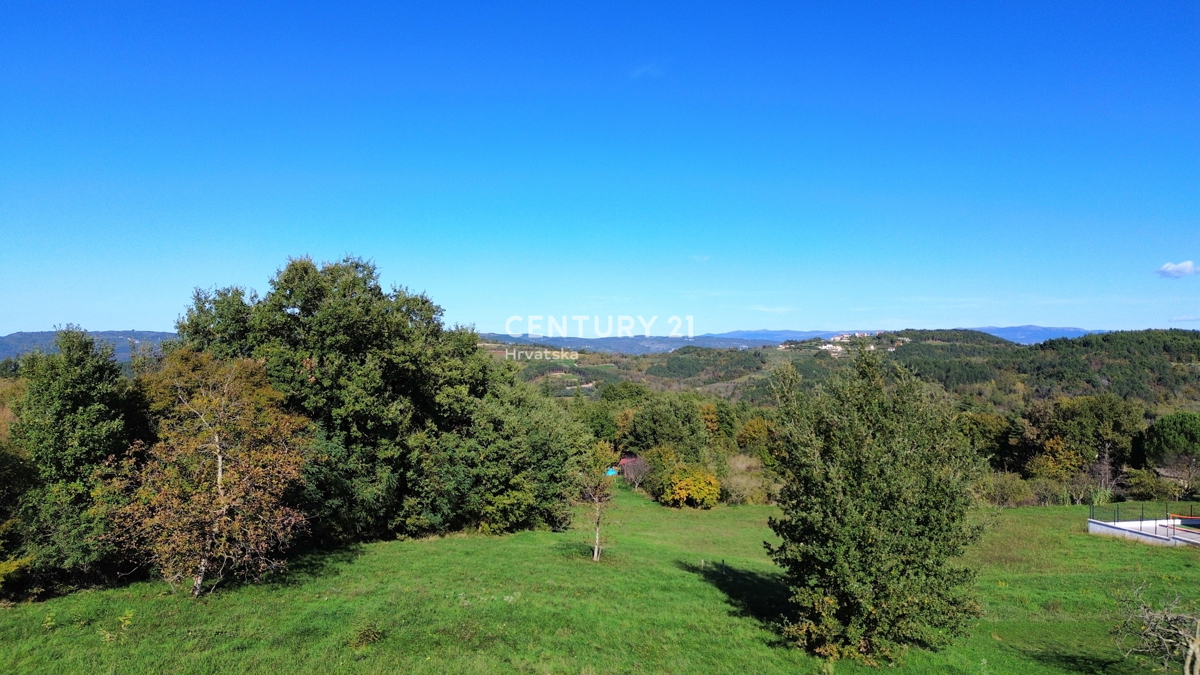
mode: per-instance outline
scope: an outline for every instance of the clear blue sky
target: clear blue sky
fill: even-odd
[[[453,322],[499,332],[510,315],[661,315],[654,332],[665,333],[667,315],[693,315],[697,333],[756,328],[829,329],[1035,324],[1093,328],[1200,327],[1199,266],[1161,267],[1200,259],[1200,2],[822,3],[323,3],[5,3],[0,6],[0,334],[73,322],[92,329],[170,330],[194,288],[236,284],[261,289],[290,255],[332,260],[350,253],[374,259],[385,281],[429,293]]]

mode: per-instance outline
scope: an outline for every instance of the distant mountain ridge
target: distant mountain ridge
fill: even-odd
[[[874,330],[847,330],[827,331],[817,330],[811,331],[777,330],[761,329],[759,330],[740,330],[717,334],[706,334],[699,337],[727,338],[742,339],[770,342],[776,344],[791,340],[802,341],[814,338],[828,338],[839,335],[858,332],[875,333],[880,331]]]
[[[128,331],[88,331],[90,335],[98,340],[113,345],[117,361],[127,361],[130,357],[130,340],[137,344],[148,343],[156,345],[176,338],[176,334],[169,332],[141,331],[132,330]],[[15,357],[28,352],[39,350],[46,352],[53,351],[56,331],[40,331],[38,332],[19,332],[0,337],[0,359]]]
[[[514,337],[507,334],[481,333],[480,338],[486,341],[503,344],[542,345],[559,348],[639,355],[670,352],[684,346],[692,346],[719,349],[751,349],[777,345],[781,341],[735,338],[716,336],[699,336],[692,338],[681,337],[649,336],[594,338],[552,337],[523,335]]]
[[[503,343],[536,344],[578,350],[632,354],[649,354],[670,352],[687,345],[719,349],[750,349],[774,346],[789,340],[801,341],[816,338],[827,338],[846,333],[875,333],[879,330],[818,330],[808,331],[759,329],[700,335],[692,338],[657,336],[593,338],[510,336],[506,334],[481,333],[480,338],[487,341]],[[1024,345],[1033,344],[1056,338],[1074,338],[1108,331],[1066,327],[1025,326],[968,328]],[[129,342],[157,344],[177,337],[175,333],[167,332],[130,330],[126,331],[92,331],[91,335],[114,346],[116,358],[120,361],[129,360]],[[55,331],[33,332],[19,332],[0,337],[0,359],[15,357],[33,350],[52,351]]]

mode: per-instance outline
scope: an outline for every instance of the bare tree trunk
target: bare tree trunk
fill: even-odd
[[[223,484],[223,455],[220,435],[218,432],[214,437],[214,444],[216,452],[217,466],[217,487],[218,495],[224,497]]]
[[[595,507],[595,537],[594,544],[593,561],[598,561],[600,558],[600,535],[601,525],[602,503],[598,500],[594,501]]]
[[[193,597],[197,597],[201,594],[208,565],[208,559],[205,558],[201,560],[199,567],[195,576],[192,591]]]
[[[1196,624],[1194,637],[1191,637],[1188,641],[1188,651],[1185,659],[1184,670],[1185,675],[1196,675],[1200,674],[1200,641],[1200,620]]]

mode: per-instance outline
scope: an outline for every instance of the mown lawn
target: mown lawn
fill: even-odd
[[[822,663],[781,645],[769,622],[782,612],[785,589],[762,549],[770,507],[720,507],[710,511],[674,511],[623,491],[612,514],[609,549],[602,564],[591,563],[584,533],[527,532],[505,537],[466,536],[370,544],[351,552],[300,561],[288,578],[269,584],[228,588],[196,601],[159,583],[143,583],[0,609],[0,672],[154,673],[497,672],[821,673]],[[984,541],[969,556],[982,569],[979,585],[988,612],[970,638],[940,653],[910,652],[893,673],[1129,673],[1147,668],[1122,658],[1110,639],[1116,592],[1145,579],[1160,593],[1200,594],[1200,551],[1160,548],[1085,534],[1085,508],[1024,508],[998,514]],[[362,647],[351,644],[368,626],[377,629],[378,641]],[[876,670],[843,662],[834,672],[871,672]]]

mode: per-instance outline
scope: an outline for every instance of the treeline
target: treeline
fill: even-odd
[[[282,566],[289,548],[472,529],[497,533],[525,528],[564,528],[569,522],[575,460],[592,441],[592,434],[558,405],[518,381],[514,369],[480,352],[474,331],[443,326],[440,309],[425,296],[398,289],[385,293],[372,266],[356,258],[321,266],[299,258],[279,272],[262,298],[237,287],[197,293],[178,326],[179,340],[159,353],[139,352],[133,360],[134,378],[123,377],[110,349],[78,330],[62,331],[53,354],[28,354],[0,391],[5,404],[0,419],[0,586],[8,593],[35,593],[109,582],[152,569],[199,594],[229,576],[256,578]]]
[[[981,488],[982,496],[1000,506],[1105,503],[1118,499],[1176,500],[1200,498],[1200,413],[1178,412],[1152,419],[1144,403],[1107,393],[1094,396],[1063,397],[1033,401],[1023,412],[1005,415],[978,411],[960,412],[964,430],[978,452],[989,460],[996,472]]]
[[[1200,456],[1200,435],[1177,431],[1200,426],[1200,415],[1171,409],[1200,405],[1200,332],[1179,330],[1147,330],[1058,339],[1027,347],[1003,344],[990,336],[956,343],[907,330],[896,335],[913,340],[892,352],[892,358],[959,395],[967,430],[979,452],[989,458],[996,472],[980,490],[993,503],[1005,505],[1030,504],[1101,503],[1116,499],[1188,499],[1197,497],[1193,467]]]
[[[1060,338],[1029,346],[999,342],[935,340],[916,337],[891,354],[896,360],[953,391],[963,391],[967,386],[1018,379],[1034,399],[1111,393],[1123,398],[1136,398],[1150,405],[1166,404],[1178,399],[1200,403],[1200,332],[1173,329],[1116,332],[1072,338]],[[918,331],[900,331],[896,337],[915,335]]]
[[[935,382],[975,405],[982,405],[1006,412],[1021,410],[1034,400],[1110,393],[1122,398],[1140,400],[1151,410],[1200,409],[1200,332],[1175,329],[1116,332],[1050,340],[1036,345],[1019,345],[978,331],[960,330],[905,330],[842,342],[843,352],[822,351],[823,340],[791,342],[783,355],[805,378],[805,387],[812,387],[847,366],[852,348],[863,346],[885,352],[887,358],[900,363],[927,381]],[[758,404],[771,404],[770,383],[763,377],[740,391],[739,398]]]
[[[792,344],[787,358],[802,377],[799,388],[810,393],[853,367],[855,350],[868,350],[909,369],[922,379],[941,386],[957,399],[958,418],[977,453],[988,460],[994,471],[978,487],[979,496],[1001,506],[1097,503],[1125,499],[1190,499],[1200,497],[1194,468],[1200,460],[1200,430],[1200,416],[1185,409],[1200,407],[1196,378],[1200,363],[1200,332],[1173,330],[1153,330],[1060,339],[1027,348],[975,331],[902,331],[853,341],[837,356],[819,348],[819,340]],[[772,382],[764,380],[741,400],[773,407]]]
[[[672,352],[661,362],[655,363],[646,369],[646,374],[651,376],[684,380],[696,379],[701,384],[732,380],[753,373],[762,371],[767,363],[767,358],[762,350],[712,349],[690,346],[684,346]]]
[[[596,438],[610,443],[624,455],[623,468],[631,483],[662,503],[672,506],[710,507],[721,501],[729,503],[769,503],[778,489],[778,480],[772,469],[773,461],[768,451],[769,426],[758,409],[692,393],[655,392],[640,384],[625,381],[603,387],[597,401],[575,396],[569,406],[573,417],[585,423]],[[632,474],[628,462],[633,462]]]
[[[555,397],[568,396],[580,391],[583,385],[590,383],[595,391],[607,384],[617,382],[621,379],[615,368],[579,365],[570,361],[543,361],[525,362],[519,377],[526,382],[541,380],[539,390],[546,395]],[[556,374],[564,377],[554,377]]]

